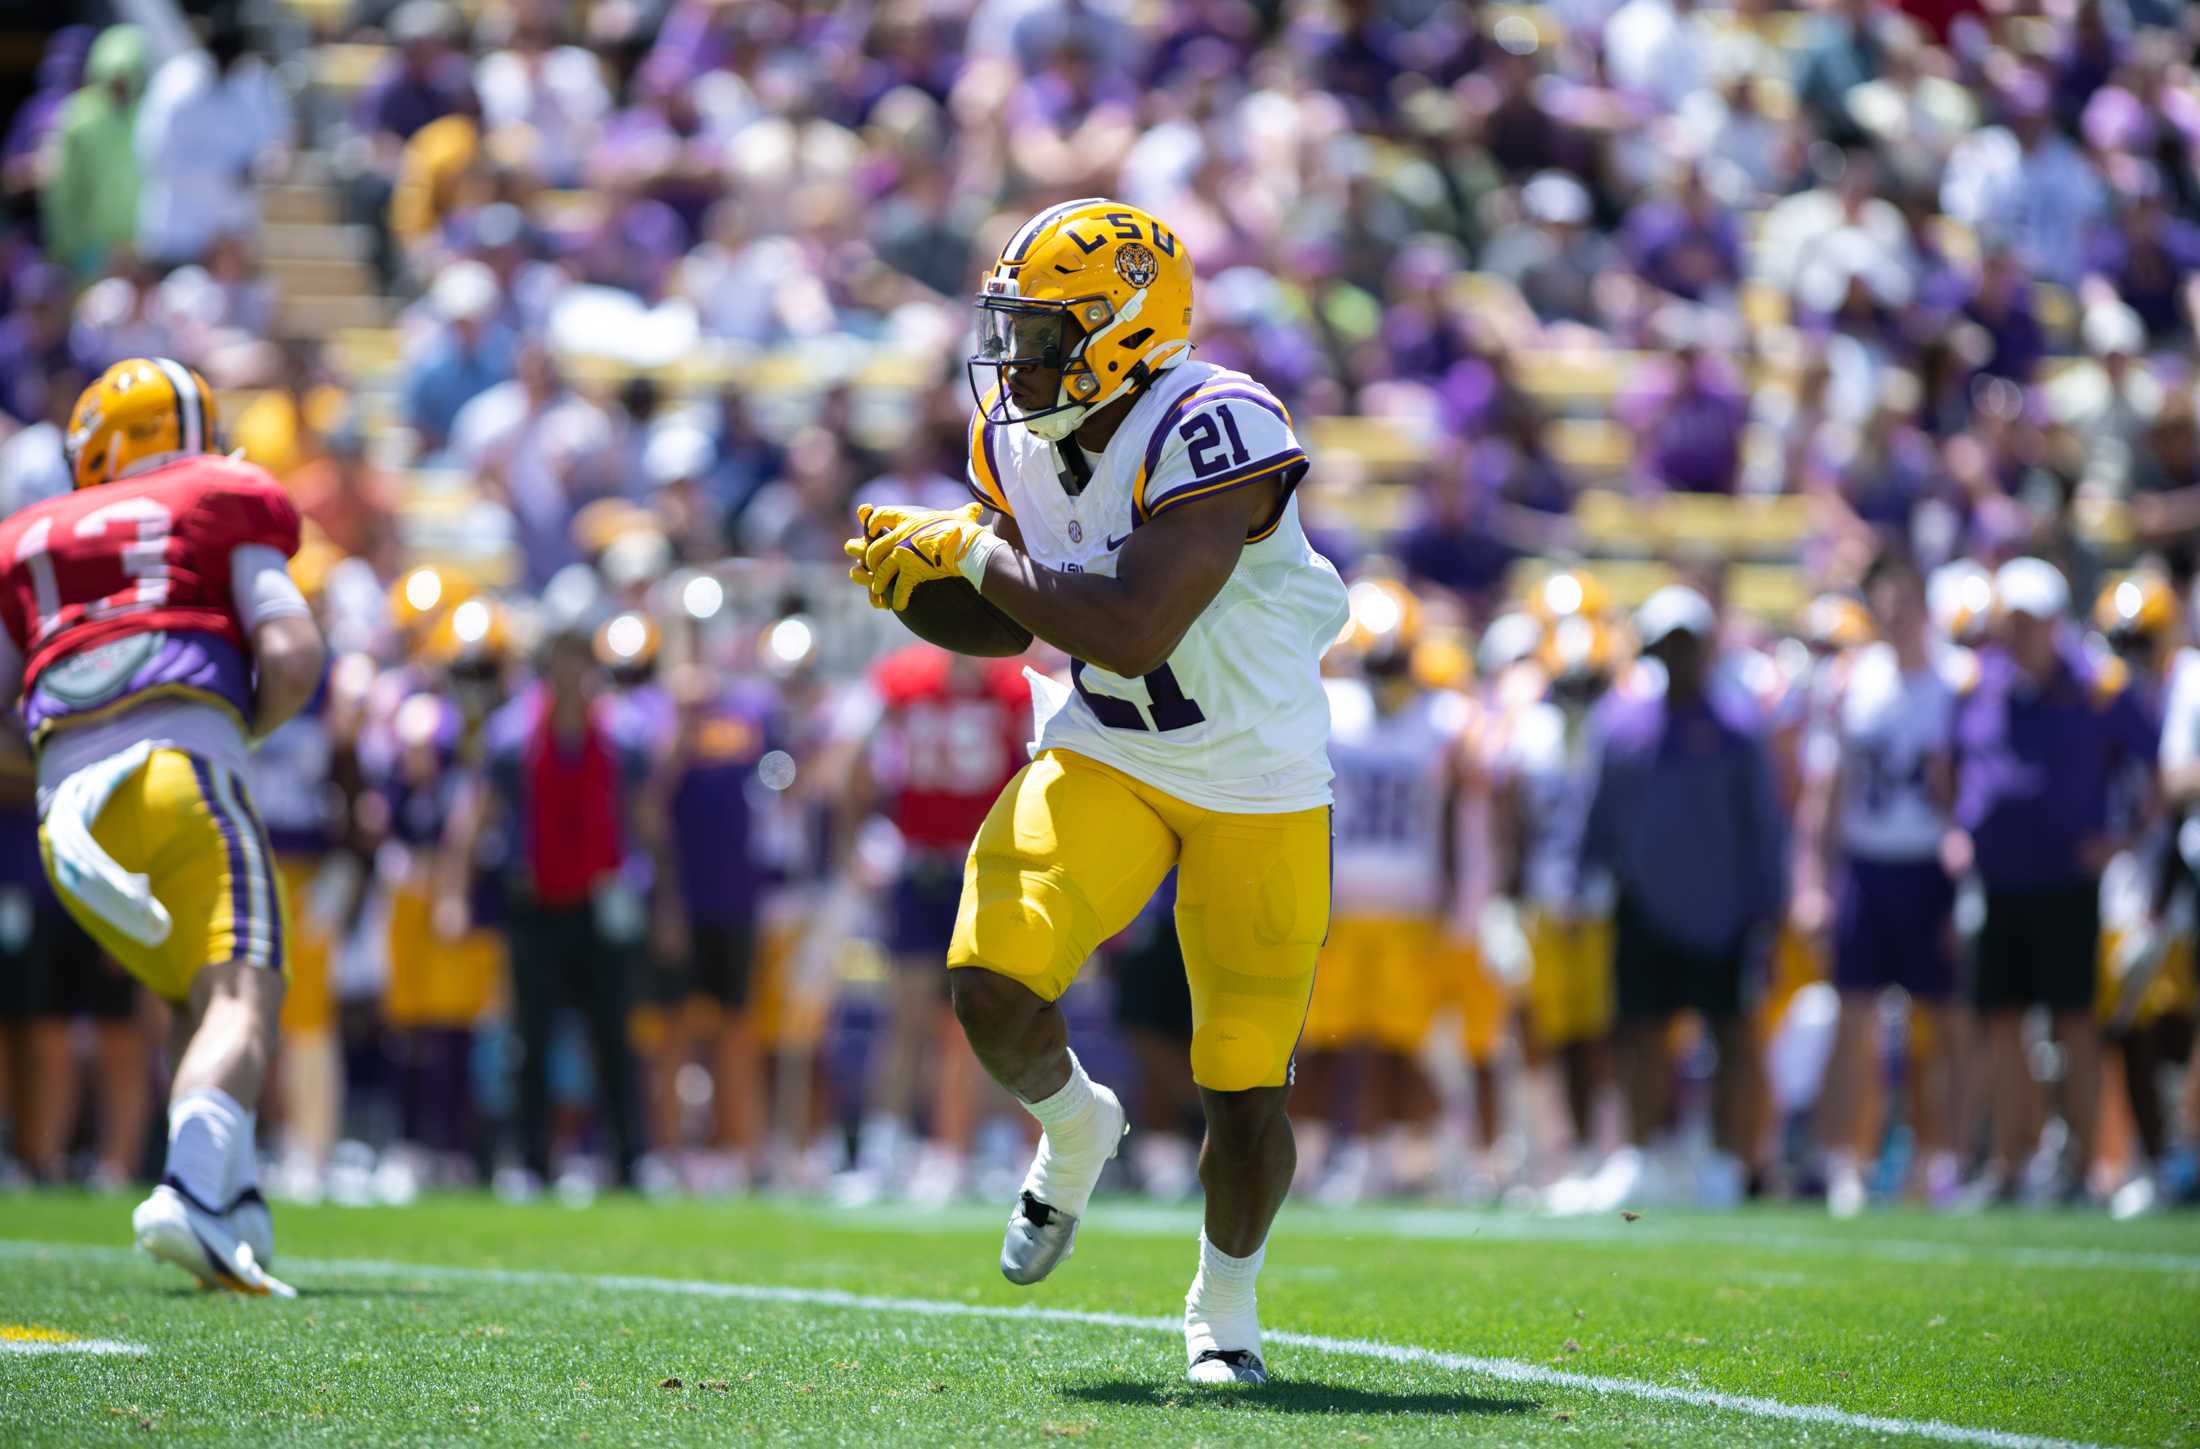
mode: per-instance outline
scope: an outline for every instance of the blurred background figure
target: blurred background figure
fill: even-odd
[[[518,1136],[523,1174],[511,1186],[518,1196],[540,1190],[552,1171],[551,1066],[559,1009],[570,1002],[584,1017],[600,1118],[596,1125],[609,1182],[630,1185],[642,1148],[635,1063],[626,1023],[646,927],[647,865],[662,823],[636,807],[650,772],[639,723],[605,694],[593,647],[594,621],[588,604],[553,598],[544,626],[539,679],[494,713],[484,727],[484,767],[472,799],[457,806],[449,851],[455,862],[469,862],[482,829],[495,822],[511,839],[506,874],[512,948],[511,975],[518,1053]],[[588,1192],[594,1181],[571,1161],[560,1190]]]
[[[1318,1199],[1344,1205],[1395,1192],[1430,1192],[1438,1176],[1435,1133],[1441,1103],[1418,1057],[1466,948],[1457,935],[1460,913],[1453,905],[1464,867],[1459,821],[1467,785],[1471,701],[1455,691],[1428,689],[1414,677],[1414,654],[1422,639],[1421,603],[1393,579],[1366,576],[1350,590],[1351,617],[1331,660],[1332,767],[1335,771],[1333,920],[1317,974],[1305,1032],[1302,1082],[1309,1141],[1299,1167]],[[1483,1095],[1494,1097],[1494,1074],[1476,1082]],[[1486,1127],[1497,1121],[1493,1102],[1485,1111]]]
[[[1963,833],[1953,849],[1957,869],[1975,868],[1983,890],[1974,990],[1987,1055],[1993,1135],[1984,1173],[1975,1187],[1982,1196],[2007,1197],[2028,1190],[2055,1200],[2085,1200],[2100,1115],[2100,1034],[2093,1007],[2101,931],[2100,875],[2123,847],[2111,809],[2123,763],[2152,760],[2158,749],[2157,724],[2124,679],[2102,670],[2077,650],[2067,623],[2071,590],[2062,572],[2046,560],[2023,556],[2003,564],[1994,577],[1997,636],[1980,658],[1978,678],[1957,716],[1958,777],[1955,820]],[[2023,1012],[2045,1006],[2062,1056],[2059,1114],[2066,1137],[2042,1143],[2040,1099],[2026,1068]],[[2026,1181],[2036,1145],[2042,1149],[2038,1173]]]
[[[1031,733],[1031,690],[1017,662],[976,659],[918,644],[892,653],[875,666],[869,678],[879,716],[866,754],[873,788],[899,851],[885,942],[893,975],[884,1049],[875,1058],[854,1174],[840,1189],[846,1200],[872,1199],[896,1183],[915,1202],[942,1202],[967,1189],[981,1095],[991,1098],[946,997],[945,959],[962,890],[964,860],[989,808],[1024,762]],[[918,1103],[924,1097],[926,1130],[920,1130]]]
[[[1831,738],[1806,748],[1832,747],[1832,767],[1801,811],[1809,881],[1795,912],[1814,930],[1831,930],[1834,980],[1842,1001],[1821,1106],[1827,1204],[1835,1216],[1853,1216],[1867,1203],[1866,1167],[1877,1159],[1880,1132],[1869,1127],[1887,1093],[1883,1064],[1895,1054],[1878,1038],[1888,992],[1899,992],[1908,1093],[1920,1172],[1910,1189],[1927,1200],[1946,1206],[1959,1184],[1954,1134],[1964,1023],[1951,1012],[1956,986],[1955,883],[1944,860],[1953,795],[1955,689],[1931,639],[1923,581],[1908,558],[1889,552],[1875,559],[1863,581],[1877,638],[1846,662],[1829,707]]]
[[[1716,1206],[1738,1203],[1748,1190],[1754,1152],[1759,1066],[1745,1008],[1760,981],[1772,932],[1785,907],[1785,827],[1759,727],[1712,687],[1719,648],[1718,618],[1706,598],[1683,585],[1670,585],[1647,599],[1634,620],[1645,658],[1657,666],[1654,674],[1607,698],[1597,717],[1599,772],[1581,847],[1581,866],[1608,869],[1614,882],[1615,1059],[1628,1111],[1628,1143],[1562,1204],[1591,1212],[1651,1190]],[[1666,1033],[1676,1012],[1700,1012],[1717,1053],[1712,1114],[1713,1148],[1697,1162],[1695,1183],[1644,1186],[1645,1172],[1671,1170],[1645,1152],[1668,1145],[1671,1070]]]

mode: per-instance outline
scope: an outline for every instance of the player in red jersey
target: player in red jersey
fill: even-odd
[[[138,1244],[212,1286],[260,1296],[293,1294],[269,1273],[273,1226],[257,1188],[253,1120],[274,1046],[284,986],[286,924],[273,853],[245,786],[248,747],[304,707],[318,685],[326,652],[308,606],[286,569],[301,533],[298,512],[277,482],[259,467],[214,454],[214,401],[203,379],[171,359],[130,359],[109,369],[78,398],[65,442],[76,489],[0,521],[0,676],[15,681],[37,758],[41,855],[65,907],[109,953],[177,1010],[166,1176],[132,1218]]]
[[[901,865],[892,890],[887,945],[895,967],[887,1047],[872,1083],[855,1173],[842,1196],[859,1200],[876,1195],[887,1183],[908,1182],[912,1196],[940,1201],[958,1191],[969,1160],[980,1078],[949,1005],[944,974],[937,969],[953,933],[969,847],[994,800],[1028,757],[1032,697],[1018,660],[963,657],[921,643],[890,654],[873,668],[870,684],[878,711],[868,761],[880,813],[900,836]],[[930,1128],[936,1147],[913,1164],[907,1160],[919,1073],[932,1080]]]

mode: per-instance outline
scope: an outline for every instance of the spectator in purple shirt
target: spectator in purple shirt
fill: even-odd
[[[2087,258],[2089,272],[2104,278],[2145,324],[2149,338],[2157,345],[2171,345],[2192,336],[2192,322],[2186,311],[2185,295],[2193,277],[2200,274],[2200,224],[2171,214],[2164,204],[2159,179],[2150,169],[2132,186],[2115,221],[2095,231]]]
[[[2029,1154],[2031,1080],[2024,1055],[2022,1017],[2034,1005],[2050,1009],[2065,1058],[2063,1111],[2073,1145],[2063,1192],[2078,1196],[2096,1144],[2101,1045],[2093,1008],[2100,936],[2099,876],[2121,844],[2112,837],[2109,800],[2122,765],[2154,757],[2157,730],[2130,692],[2110,686],[2064,635],[2071,593],[2062,572],[2044,560],[2026,557],[2004,564],[1994,578],[2000,637],[1982,655],[1979,681],[1959,710],[1956,729],[1958,763],[1953,866],[1973,865],[1984,888],[1985,917],[1977,942],[1973,997],[1986,1032],[1995,1127],[1984,1191],[2008,1193]]]
[[[423,127],[452,114],[479,115],[469,60],[454,49],[458,18],[442,0],[408,0],[392,14],[387,32],[398,51],[361,90],[354,104],[353,127],[368,142],[365,160],[343,183],[347,211],[352,221],[368,226],[375,240],[374,263],[386,282],[396,277],[400,261],[387,224],[389,209],[406,142]]]
[[[1698,1194],[1707,1205],[1732,1204],[1742,1196],[1754,1134],[1757,1049],[1746,1012],[1747,982],[1786,906],[1786,831],[1765,742],[1710,686],[1717,647],[1717,618],[1706,598],[1676,584],[1651,595],[1635,618],[1645,655],[1664,669],[1665,686],[1614,690],[1591,719],[1602,754],[1580,851],[1580,880],[1608,871],[1617,888],[1614,958],[1617,1010],[1615,1057],[1629,1107],[1629,1144],[1598,1173],[1600,1188],[1615,1209],[1631,1196],[1641,1175],[1641,1150],[1665,1122],[1667,1025],[1680,1011],[1700,1011],[1716,1037],[1719,1062],[1713,1122],[1719,1151],[1707,1164]]]
[[[1423,477],[1421,516],[1392,540],[1391,550],[1416,586],[1432,586],[1455,593],[1472,605],[1490,605],[1504,582],[1508,568],[1522,551],[1502,534],[1496,498],[1471,471],[1465,446],[1454,443],[1429,462]]]
[[[2013,253],[2001,249],[1989,254],[1976,288],[1964,310],[1965,315],[1985,329],[1993,347],[1980,371],[2026,384],[2031,381],[2046,350],[2046,339],[2031,298],[2032,277]]]
[[[1668,330],[1673,355],[1652,364],[1647,378],[1620,401],[1619,414],[1635,436],[1636,466],[1643,478],[1657,487],[1686,492],[1733,493],[1739,475],[1742,435],[1749,414],[1746,396],[1728,359],[1702,349],[1692,332]],[[1668,326],[1686,328],[1695,324],[1676,320]]]
[[[72,298],[66,274],[59,268],[41,264],[27,270],[16,285],[13,311],[0,321],[0,409],[23,425],[37,422],[49,415],[51,380],[64,375],[75,377],[70,339]]]
[[[11,195],[32,195],[38,190],[38,159],[43,148],[60,121],[63,107],[81,83],[86,57],[96,32],[88,25],[71,25],[53,32],[38,65],[36,89],[16,108],[0,148],[0,165],[4,165],[5,191]]]
[[[468,60],[453,47],[459,24],[442,0],[411,0],[393,15],[389,33],[398,50],[365,85],[355,102],[354,121],[357,130],[394,155],[397,148],[428,123],[454,113],[479,114]]]
[[[1700,165],[1683,164],[1675,181],[1638,205],[1626,218],[1621,247],[1638,274],[1656,288],[1695,303],[1730,296],[1741,277],[1740,232],[1734,218],[1706,186]]]

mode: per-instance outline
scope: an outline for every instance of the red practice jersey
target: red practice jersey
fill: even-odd
[[[965,851],[1001,790],[1026,760],[1032,698],[1019,661],[995,659],[960,659],[930,645],[915,645],[890,654],[873,668],[871,681],[883,704],[890,749],[884,774],[894,793],[890,814],[905,840],[916,849]]]
[[[46,500],[0,521],[0,621],[23,656],[26,715],[34,731],[72,715],[107,711],[134,695],[161,688],[196,691],[250,709],[249,677],[240,679],[246,647],[232,594],[231,555],[239,545],[264,544],[290,557],[300,544],[300,515],[282,487],[262,468],[224,457],[206,454],[178,460],[132,478]],[[44,692],[39,686],[57,662],[90,656],[103,665]]]

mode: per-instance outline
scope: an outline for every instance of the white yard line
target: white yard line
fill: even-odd
[[[1506,1383],[1539,1386],[1714,1410],[1770,1420],[2003,1449],[2098,1449],[2083,1442],[1946,1423],[1858,1413],[1823,1404],[1805,1404],[1556,1369],[1523,1361],[1458,1354],[1414,1345],[1283,1331],[1265,1333],[1266,1343],[1325,1354],[1427,1366]],[[594,1275],[547,1271],[489,1269],[384,1261],[288,1261],[285,1269],[310,1282],[314,1276],[410,1279],[770,1303],[890,1315],[1072,1324],[1151,1333],[1180,1334],[1180,1319],[1031,1306],[1009,1306],[860,1294],[840,1290],[627,1275]],[[117,1260],[127,1257],[126,1250],[0,1241],[0,1257]]]
[[[1645,1242],[1900,1262],[2200,1274],[2200,1253],[1903,1239],[1843,1233],[1820,1236],[1729,1227],[1651,1212],[1635,1225],[1604,1219],[1545,1218],[1477,1210],[1287,1208],[1276,1230],[1287,1238],[1387,1236],[1432,1241],[1560,1242],[1623,1247]],[[1139,1237],[1198,1237],[1198,1211],[1126,1202],[1105,1202],[1094,1210],[1093,1230]],[[954,1208],[934,1213],[861,1209],[840,1214],[868,1231],[922,1235],[962,1232],[981,1224],[989,1226],[1001,1217],[994,1210]]]
[[[61,1354],[85,1354],[99,1356],[144,1356],[150,1351],[142,1345],[106,1339],[26,1340],[0,1340],[0,1353],[33,1356]]]

